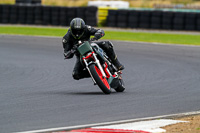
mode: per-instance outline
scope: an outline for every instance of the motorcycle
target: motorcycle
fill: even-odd
[[[121,75],[122,75],[122,72],[117,70],[117,68],[113,65],[111,61],[104,51],[91,39],[92,40],[86,41],[78,41],[78,42],[73,48],[73,53],[78,52],[80,53],[80,59],[82,64],[88,71],[94,83],[94,85],[98,85],[101,90],[106,94],[110,94],[111,92],[111,88],[115,89],[116,92],[123,92],[125,89],[124,82]]]

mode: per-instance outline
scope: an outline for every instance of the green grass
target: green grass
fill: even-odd
[[[153,42],[162,43],[177,44],[196,45],[200,45],[200,35],[182,34],[174,34],[158,33],[154,33],[138,32],[134,32],[114,31],[106,31],[108,30],[105,31],[106,35],[101,39],[118,40],[127,41],[146,42]],[[53,36],[62,37],[66,34],[67,30],[67,28],[48,28],[40,27],[31,27],[9,26],[0,26],[0,34],[12,34],[17,35],[15,34],[22,35],[26,35],[33,36],[31,35],[38,36]]]
[[[128,32],[112,32],[108,31],[106,32],[107,36],[105,36],[105,39],[120,40],[132,41],[145,42],[154,42],[161,43],[178,44],[196,45],[200,45],[200,35],[194,35],[180,34],[176,34],[158,33],[146,33],[138,32],[140,33]]]
[[[0,34],[7,34],[20,35],[39,36],[63,36],[67,31],[67,29],[59,28],[51,28],[35,27],[26,27],[10,26],[0,26]]]

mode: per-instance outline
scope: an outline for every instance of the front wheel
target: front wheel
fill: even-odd
[[[89,68],[92,75],[97,84],[100,88],[105,94],[110,94],[111,92],[111,88],[106,78],[104,77],[103,76],[100,70],[95,64],[91,64],[90,66],[89,64]]]

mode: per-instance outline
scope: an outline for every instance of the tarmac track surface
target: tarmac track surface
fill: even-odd
[[[123,73],[123,77],[126,85],[126,90],[123,94],[114,92],[109,95],[104,95],[97,86],[94,86],[90,78],[76,81],[71,77],[73,67],[75,62],[75,58],[68,60],[64,60],[62,55],[63,51],[61,42],[61,38],[36,37],[20,36],[14,36],[0,35],[0,133],[25,131],[61,127],[80,125],[112,121],[147,117],[170,114],[195,111],[200,110],[200,47],[191,46],[163,45],[157,45],[145,43],[140,44],[132,42],[123,42],[113,41],[115,50],[120,60],[126,67]]]

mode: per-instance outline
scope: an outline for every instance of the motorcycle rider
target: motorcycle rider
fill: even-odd
[[[74,56],[74,52],[72,52],[73,45],[78,43],[79,40],[84,41],[88,41],[90,38],[90,36],[94,36],[93,40],[97,40],[99,39],[105,35],[104,31],[100,29],[96,29],[88,25],[85,25],[85,22],[80,18],[74,18],[70,23],[70,28],[69,28],[67,33],[66,34],[63,38],[62,43],[63,43],[64,53],[65,59],[69,59],[73,57]],[[102,41],[100,42],[94,42],[98,45],[103,49],[111,60],[118,70],[123,70],[124,68],[124,67],[118,60],[113,48],[113,44],[109,41]],[[84,68],[81,63],[79,57],[80,59],[80,55],[77,53],[75,53],[75,54],[77,58],[72,75],[74,79],[78,80],[85,77],[89,77],[90,76],[87,70],[84,70]]]

